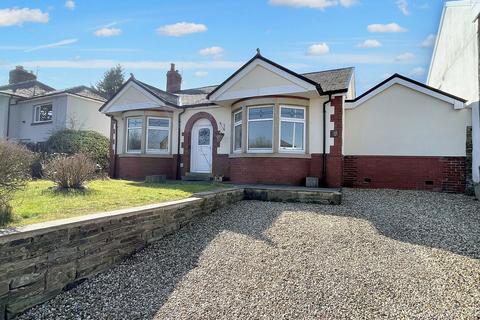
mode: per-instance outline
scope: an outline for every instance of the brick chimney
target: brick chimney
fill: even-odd
[[[167,78],[166,91],[170,93],[174,93],[180,91],[181,87],[182,77],[178,71],[179,70],[175,70],[175,64],[171,62],[171,68],[167,73]]]
[[[9,84],[13,84],[26,81],[32,80],[36,80],[37,78],[35,74],[24,69],[23,66],[16,66],[15,69],[11,70],[9,73]]]

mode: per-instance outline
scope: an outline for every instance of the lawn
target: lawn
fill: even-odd
[[[52,182],[43,180],[31,181],[24,190],[17,192],[14,199],[11,203],[14,211],[14,221],[8,226],[18,226],[58,219],[93,213],[168,201],[186,198],[197,192],[207,191],[223,187],[219,184],[204,182],[181,182],[177,181],[157,184],[122,180],[108,180],[98,180],[88,183],[86,190],[62,192],[56,191]]]

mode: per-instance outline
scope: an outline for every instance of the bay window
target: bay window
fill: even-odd
[[[274,106],[262,106],[260,107],[248,107],[248,135],[247,144],[249,152],[272,152],[273,144],[273,122]]]
[[[286,106],[280,106],[280,135],[279,133],[280,140],[279,145],[280,151],[305,151],[305,108],[300,107]]]
[[[131,118],[127,118],[127,131],[126,136],[127,143],[126,145],[127,153],[141,153],[141,147],[143,127],[143,118],[139,117],[133,117]]]
[[[234,124],[233,137],[234,149],[233,147],[234,152],[239,152],[241,151],[242,143],[242,116],[242,110],[239,111],[234,113]]]
[[[147,123],[146,146],[146,153],[169,153],[169,142],[170,122],[170,118],[151,117],[147,117]]]

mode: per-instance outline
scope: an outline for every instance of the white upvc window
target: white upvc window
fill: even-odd
[[[170,118],[154,117],[147,117],[146,147],[146,153],[157,153],[155,154],[164,153],[169,153],[170,149],[170,129],[171,123]]]
[[[126,138],[126,153],[141,153],[142,142],[143,124],[143,117],[130,117],[126,119],[127,123]]]
[[[273,148],[274,106],[270,105],[268,106],[262,106],[248,107],[247,112],[248,116],[247,137],[247,142],[248,152],[255,153],[272,153]]]
[[[243,121],[242,116],[243,118],[242,110],[235,112],[233,116],[234,120],[233,141],[233,151],[239,153],[237,152],[241,152],[242,144],[242,125]]]
[[[51,122],[53,117],[53,111],[52,104],[43,104],[45,105],[40,105],[34,106],[34,123],[38,123]]]
[[[305,128],[306,110],[304,107],[290,106],[280,106],[280,119],[279,142],[279,150],[282,152],[305,152]]]

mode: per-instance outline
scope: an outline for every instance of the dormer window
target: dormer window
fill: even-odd
[[[34,106],[34,123],[40,123],[51,122],[53,113],[52,104],[47,104],[43,105],[40,105]]]

